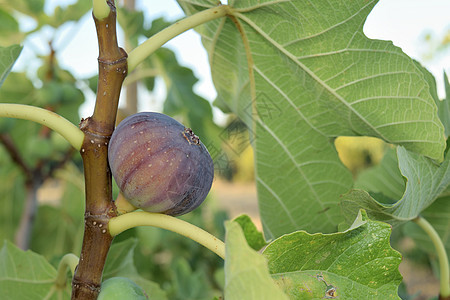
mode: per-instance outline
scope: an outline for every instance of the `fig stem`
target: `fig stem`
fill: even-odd
[[[84,133],[79,128],[63,117],[51,111],[38,107],[27,105],[7,103],[0,103],[0,117],[4,117],[29,120],[44,125],[57,132],[67,140],[76,150],[80,151],[84,138]]]
[[[69,268],[73,277],[73,273],[74,274],[76,266],[78,265],[79,259],[76,255],[70,253],[63,256],[58,266],[57,275],[55,282],[56,285],[60,287],[64,287],[66,284],[66,276],[67,268]]]
[[[93,0],[93,14],[96,19],[101,20],[105,19],[109,14],[110,12],[110,8],[106,0]]]
[[[449,266],[449,262],[444,244],[436,231],[433,227],[427,220],[420,216],[413,220],[416,224],[420,226],[427,234],[431,240],[435,248],[438,257],[440,273],[440,296],[444,298],[450,296],[450,287],[449,283],[450,277]]]
[[[118,213],[120,215],[134,211],[138,209],[138,208],[133,206],[123,195],[120,191],[115,201],[114,202],[115,205]]]
[[[139,226],[152,226],[172,231],[182,235],[191,239],[211,250],[223,259],[225,259],[225,245],[221,240],[202,229],[192,224],[177,218],[159,213],[154,213],[139,211],[124,214],[110,219],[108,227],[109,231],[112,236],[115,236],[128,229]]]
[[[227,5],[220,5],[207,9],[185,18],[169,26],[151,37],[131,51],[128,57],[128,73],[131,73],[136,67],[139,64],[168,41],[186,31],[209,21],[223,17],[231,13],[231,8]]]

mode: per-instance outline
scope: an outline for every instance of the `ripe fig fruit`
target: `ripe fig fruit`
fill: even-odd
[[[168,214],[174,216],[185,214],[199,206],[205,199],[211,187],[214,174],[213,162],[208,151],[193,132],[174,119],[166,115],[152,112],[142,112],[127,117],[118,125],[111,138],[108,148],[108,158],[112,174],[125,198],[133,205],[146,211]]]
[[[97,300],[121,300],[125,299],[134,300],[147,300],[149,299],[144,290],[131,280],[127,278],[123,277],[114,277],[108,279],[103,282],[101,286],[101,290],[98,296]]]

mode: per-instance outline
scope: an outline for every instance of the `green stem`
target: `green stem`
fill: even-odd
[[[107,0],[93,0],[93,13],[94,17],[98,19],[98,20],[102,20],[106,18],[109,14],[110,12],[110,8],[108,4],[107,5]]]
[[[0,117],[4,117],[22,119],[33,121],[46,126],[62,135],[75,149],[80,150],[84,139],[84,133],[79,128],[63,117],[51,111],[41,108],[33,106],[17,104],[1,103],[0,106]]]
[[[210,8],[185,18],[175,23],[154,35],[130,52],[128,58],[128,73],[135,69],[137,65],[167,42],[173,38],[188,30],[212,20],[223,17],[231,13],[231,8],[227,5],[223,5],[211,8]]]
[[[444,244],[438,234],[429,222],[424,218],[420,216],[412,220],[417,224],[427,233],[436,249],[437,254],[439,263],[440,271],[440,296],[445,298],[450,296],[450,287],[449,282],[450,278],[449,269],[449,262]]]
[[[108,227],[111,235],[115,236],[128,229],[139,226],[152,226],[172,231],[178,233],[195,241],[209,249],[224,259],[225,257],[225,246],[223,242],[214,236],[200,228],[180,219],[170,216],[162,214],[137,211],[139,212],[130,212],[110,219]]]
[[[67,268],[68,266],[70,270],[72,275],[74,274],[76,266],[78,265],[79,259],[76,255],[75,255],[71,253],[64,255],[60,262],[58,266],[57,275],[55,282],[56,286],[60,287],[64,287],[66,284],[66,276]]]

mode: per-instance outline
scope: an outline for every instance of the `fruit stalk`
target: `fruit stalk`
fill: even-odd
[[[201,12],[195,14],[177,22],[168,27],[151,37],[132,51],[130,53],[128,61],[128,70],[130,73],[146,58],[163,45],[173,38],[188,30],[212,20],[220,18],[232,13],[231,8],[227,5],[220,5],[215,7],[207,9]]]
[[[23,119],[32,121],[48,127],[57,132],[67,140],[75,149],[80,150],[84,138],[84,134],[79,128],[63,117],[49,110],[33,106],[27,105],[7,103],[0,103],[0,117]]]
[[[173,231],[189,238],[208,248],[222,258],[225,259],[225,246],[222,241],[209,233],[198,227],[182,220],[174,217],[162,214],[138,211],[136,212],[131,212],[111,219],[109,223],[109,230],[111,235],[115,236],[128,229],[138,226],[151,226]]]
[[[72,299],[81,299],[85,300],[96,299],[99,293],[105,261],[113,238],[109,233],[107,226],[109,219],[117,214],[112,199],[112,180],[107,158],[109,140],[114,128],[120,92],[123,81],[127,73],[126,52],[118,47],[116,31],[116,11],[113,1],[107,1],[110,11],[108,16],[100,20],[94,16],[98,39],[99,49],[98,63],[99,67],[99,75],[95,108],[92,117],[82,120],[80,127],[85,136],[80,152],[82,156],[84,168],[86,197],[85,220],[85,228],[82,248],[79,263],[72,281]]]
[[[67,268],[69,268],[73,277],[74,272],[79,261],[79,258],[75,255],[71,253],[67,253],[69,254],[64,255],[60,262],[58,266],[57,272],[57,276],[55,280],[55,284],[59,287],[65,287],[67,279]]]

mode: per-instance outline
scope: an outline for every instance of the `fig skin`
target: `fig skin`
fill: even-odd
[[[104,281],[101,286],[101,290],[98,296],[97,300],[121,300],[125,299],[132,300],[147,300],[149,299],[144,290],[131,280],[127,278],[123,277],[113,277]]]
[[[108,159],[112,174],[124,197],[133,205],[146,211],[166,214],[176,216],[188,213],[200,205],[206,197],[211,187],[214,174],[213,162],[207,149],[193,132],[174,119],[166,115],[153,112],[142,112],[127,117],[115,129],[108,146]]]

